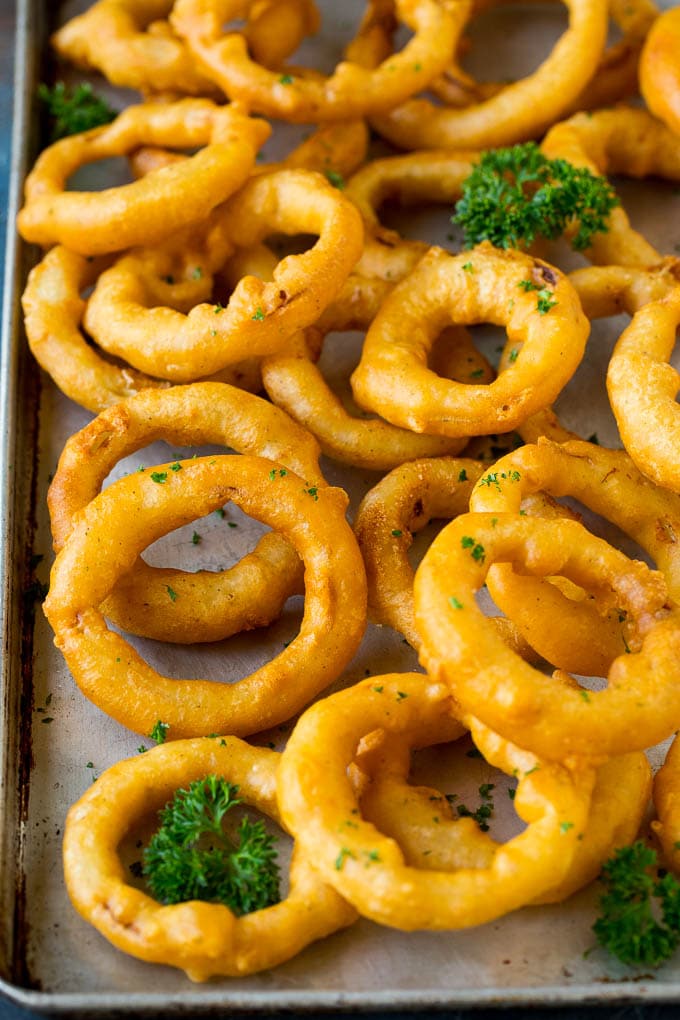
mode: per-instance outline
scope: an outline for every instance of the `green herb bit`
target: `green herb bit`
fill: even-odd
[[[383,692],[384,688],[382,685],[376,685],[372,687],[373,691],[380,694]]]
[[[343,869],[344,863],[346,858],[350,858],[354,859],[354,855],[351,850],[346,847],[342,847],[339,852],[336,858],[334,863],[335,869],[339,871]]]
[[[225,515],[225,510],[222,508],[217,508],[214,512],[220,519],[224,519]]]
[[[168,595],[170,599],[173,603],[177,600],[178,596],[176,592],[172,588],[172,587],[166,584],[165,588]]]
[[[201,535],[194,531],[192,535],[192,539],[191,540],[193,545],[197,545],[201,543],[202,539]]]
[[[605,890],[599,902],[600,915],[592,927],[598,942],[621,961],[630,966],[656,967],[672,955],[680,940],[680,884],[670,872],[660,880],[653,872],[657,865],[656,853],[640,840],[629,846],[619,848],[603,866],[600,878]],[[658,900],[661,910],[661,921],[656,920],[653,910],[653,900]]]
[[[272,469],[269,473],[269,479],[272,481],[279,477],[285,477],[289,472],[285,469]]]
[[[325,169],[324,174],[331,185],[339,190],[344,190],[345,186],[346,186],[344,178],[340,173],[331,169]]]
[[[399,529],[394,529],[390,532],[393,537],[397,537],[397,538],[402,536],[402,531]]]
[[[524,279],[519,282],[517,286],[521,289],[526,292],[534,291],[538,291],[542,289],[541,285],[535,283],[529,279]]]
[[[458,610],[463,609],[463,603],[458,600],[455,596],[450,596],[448,601],[451,607]]]
[[[170,465],[170,470],[174,472],[178,472],[182,470],[182,465],[177,461]]]
[[[518,356],[519,352],[517,348],[513,348],[509,354],[508,360],[510,363],[514,363]]]
[[[218,314],[225,310],[225,306],[224,306],[220,303],[216,303],[213,309],[214,313],[214,314]]]
[[[229,811],[239,804],[238,787],[215,775],[209,775],[204,779],[193,781],[187,789],[178,790],[173,799],[159,813],[161,825],[142,854],[144,874],[153,896],[163,904],[172,904],[196,899],[225,904],[238,916],[267,907],[279,901],[279,871],[273,837],[267,834],[263,822],[243,817],[233,837],[225,831],[224,823]]]
[[[484,375],[484,369],[482,368],[478,368],[480,369],[473,370],[469,375],[470,378],[478,378]]]
[[[137,747],[137,753],[140,754],[146,753],[148,749],[145,745],[141,745]]]
[[[64,137],[80,133],[111,122],[117,115],[104,100],[97,96],[89,83],[80,83],[71,92],[63,82],[58,82],[51,88],[41,83],[38,88],[38,97],[46,106],[52,122],[51,142],[56,141]]]
[[[265,314],[262,308],[258,307],[255,312],[252,316],[252,320],[257,321],[263,321],[265,318]]]
[[[473,559],[481,564],[485,561],[485,548],[473,538],[469,536],[463,536],[461,539],[461,545],[463,549],[469,549]]]
[[[554,298],[551,291],[546,287],[538,292],[537,307],[537,311],[542,315],[547,313],[559,303]]]
[[[577,251],[585,250],[591,243],[593,235],[607,230],[609,214],[619,201],[612,187],[606,179],[561,159],[549,160],[534,141],[485,152],[463,184],[461,197],[451,221],[462,226],[467,248],[486,240],[501,248],[527,247],[539,236],[556,240],[570,225],[575,224],[571,244]]]
[[[294,79],[292,75],[287,73],[283,73],[279,78],[279,83],[283,85],[289,85],[293,83]]]
[[[311,487],[302,491],[306,492],[309,495],[316,501],[318,501],[318,487]]]
[[[468,476],[466,471],[464,468],[460,470],[458,477],[458,481],[460,482],[464,482],[468,480]]]
[[[401,691],[397,691],[397,701],[401,701],[407,698],[408,694],[404,692]]]
[[[164,722],[159,719],[154,725],[149,735],[150,739],[154,740],[156,744],[162,744],[165,742],[168,731],[170,727],[169,723]]]
[[[474,267],[472,263],[473,262],[467,261],[469,262],[464,263],[462,267],[462,269],[466,272],[470,273],[474,273]]]
[[[228,521],[227,523],[228,527],[233,529],[238,527],[238,525],[236,522]]]
[[[203,275],[202,267],[196,266],[192,272],[191,276],[193,280],[201,279]]]
[[[168,477],[167,472],[161,472],[153,471],[150,476],[152,481],[158,484],[164,484],[167,480]]]

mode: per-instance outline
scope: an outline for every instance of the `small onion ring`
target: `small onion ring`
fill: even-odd
[[[141,733],[149,733],[159,718],[168,723],[173,738],[202,735],[208,732],[254,733],[287,720],[340,674],[353,655],[362,639],[366,620],[365,570],[353,535],[345,519],[347,496],[341,489],[308,487],[302,478],[266,460],[248,456],[219,456],[181,462],[180,472],[165,464],[157,470],[168,473],[164,484],[155,484],[147,473],[136,473],[112,484],[84,509],[53,567],[44,610],[55,632],[55,639],[83,693],[117,721]],[[198,679],[176,680],[157,674],[120,635],[109,630],[97,608],[147,545],[174,528],[217,509],[229,500],[282,533],[294,546],[305,564],[305,608],[299,634],[277,657],[242,680],[231,684]],[[87,568],[96,559],[97,571]]]
[[[97,255],[141,244],[152,245],[169,237],[173,232],[208,215],[214,207],[238,190],[248,177],[259,148],[271,131],[263,121],[245,116],[232,107],[219,107],[205,99],[186,99],[172,104],[148,103],[128,107],[110,124],[59,140],[42,152],[25,182],[25,204],[16,221],[19,232],[25,240],[47,247],[59,242],[79,254]],[[65,192],[66,181],[80,166],[113,156],[124,155],[145,144],[201,148],[197,155],[137,181],[101,192]]]
[[[174,742],[120,762],[107,769],[69,811],[65,826],[63,857],[67,892],[78,913],[119,949],[139,959],[181,968],[193,981],[204,981],[213,975],[242,976],[277,966],[312,942],[352,923],[356,916],[352,908],[325,883],[295,847],[291,864],[289,893],[281,903],[238,917],[225,905],[195,900],[164,906],[127,883],[117,847],[136,822],[168,801],[177,789],[213,773],[238,785],[240,799],[279,822],[274,780],[280,755],[267,749],[252,747],[232,736],[220,739],[206,738]]]
[[[599,175],[620,173],[637,179],[653,175],[676,181],[680,181],[680,139],[643,109],[621,106],[611,110],[601,110],[594,113],[580,113],[551,128],[540,147],[549,159],[562,158],[579,167],[584,167]],[[606,264],[649,266],[663,259],[660,253],[632,228],[625,212],[620,206],[610,212],[605,231],[594,234],[591,245],[584,253],[592,263]]]
[[[516,250],[496,250],[486,242],[455,257],[440,248],[431,248],[408,277],[401,281],[385,300],[366,337],[360,363],[351,379],[356,402],[404,428],[451,437],[469,436],[510,431],[534,413],[550,404],[571,376],[582,358],[589,327],[570,282],[557,270]],[[435,338],[452,319],[457,324],[488,322],[507,325],[507,348],[519,348],[518,357],[496,380],[487,385],[462,384],[439,378],[426,365],[426,356]],[[540,281],[535,285],[550,293],[550,309],[541,315],[535,292],[521,289],[524,279]]]
[[[676,135],[680,135],[680,60],[678,56],[680,52],[680,12],[676,7],[663,12],[651,28],[643,49],[639,65],[640,87],[643,96],[652,113],[665,122]]]
[[[105,411],[67,441],[47,495],[55,553],[64,546],[82,510],[96,497],[106,477],[120,459],[159,439],[177,447],[216,444],[276,461],[300,475],[309,484],[326,485],[318,467],[319,447],[313,438],[269,402],[222,383],[198,383],[166,390],[147,390]],[[104,615],[128,632],[173,643],[216,642],[240,631],[266,625],[278,617],[288,596],[304,592],[302,565],[295,550],[279,535],[271,532],[262,537],[254,551],[229,570],[188,572],[149,566],[142,559],[123,577],[101,608]],[[168,585],[178,596],[168,612]]]
[[[339,293],[362,249],[361,218],[351,202],[319,175],[306,170],[283,170],[252,178],[233,199],[221,206],[202,229],[198,244],[204,248],[201,263],[214,272],[223,251],[237,244],[248,248],[275,231],[286,234],[313,233],[320,237],[309,251],[282,259],[268,284],[250,275],[239,282],[225,307],[203,302],[195,305],[186,315],[167,307],[155,307],[154,285],[160,274],[157,264],[163,253],[146,248],[121,257],[111,269],[101,275],[86,310],[85,326],[105,350],[127,360],[140,370],[181,382],[193,381],[253,355],[266,355],[282,349],[293,332],[312,324]]]
[[[408,865],[398,844],[359,814],[357,798],[346,772],[362,737],[377,729],[405,735],[416,745],[430,743],[429,733],[442,714],[452,714],[453,702],[445,687],[417,673],[376,676],[314,704],[299,720],[282,756],[277,779],[277,791],[282,817],[323,877],[366,917],[400,930],[464,928],[494,919],[540,895],[566,873],[586,821],[594,775],[589,767],[572,772],[558,762],[542,761],[510,744],[471,720],[473,736],[489,762],[509,773],[518,768],[521,778],[514,804],[528,826],[523,833],[498,848],[490,867],[464,868],[453,872],[421,870]]]
[[[680,501],[676,495],[656,486],[640,473],[624,450],[612,450],[581,441],[558,444],[541,437],[536,445],[526,445],[497,461],[491,472],[478,481],[469,501],[472,512],[517,513],[528,495],[543,491],[558,499],[569,495],[622,530],[649,554],[665,577],[670,597],[680,603]],[[555,585],[541,578],[516,575],[508,564],[493,564],[486,583],[497,605],[514,619],[525,638],[548,660],[562,669],[584,675],[603,675],[625,644],[625,624],[618,608],[605,602],[600,612],[581,590],[577,595],[578,601],[564,596]],[[558,629],[553,625],[556,615],[564,624]]]
[[[664,577],[637,561],[632,561],[574,521],[472,513],[458,517],[436,537],[416,573],[414,592],[416,625],[421,634],[420,658],[431,677],[448,682],[464,714],[472,712],[502,735],[521,734],[522,745],[545,758],[567,760],[589,759],[603,761],[607,756],[646,748],[665,738],[680,725],[680,610],[668,603]],[[567,689],[526,664],[500,641],[491,623],[476,606],[475,597],[494,562],[513,563],[529,575],[562,576],[587,589],[612,590],[619,606],[627,613],[631,625],[630,654],[621,654],[610,666],[607,690],[596,692]]]
[[[389,55],[377,66],[364,66],[356,61],[360,48],[340,63],[329,78],[297,68],[284,69],[291,73],[280,74],[263,67],[250,57],[244,38],[236,33],[223,34],[222,25],[244,9],[243,0],[176,0],[170,20],[177,34],[183,38],[202,70],[231,98],[238,99],[255,112],[297,123],[342,120],[388,109],[422,88],[445,67],[463,22],[465,5],[443,0],[394,0],[395,15],[415,33],[400,53]],[[372,31],[372,2],[358,34]],[[361,50],[363,60],[376,52],[370,44]]]
[[[55,246],[30,273],[22,300],[25,330],[30,348],[37,362],[50,376],[61,391],[74,402],[96,414],[141,390],[152,388],[167,388],[170,384],[168,380],[153,378],[125,365],[120,365],[107,360],[87,342],[80,328],[85,308],[81,293],[94,283],[111,260],[104,258],[90,260],[61,246]],[[224,369],[215,376],[215,380],[252,390],[261,389],[258,359],[249,359]],[[163,284],[168,294],[184,293],[184,284],[179,282],[173,285]]]
[[[421,201],[451,203],[460,198],[463,182],[469,177],[480,153],[434,151],[417,153],[374,160],[356,172],[348,183],[346,193],[358,207],[363,217],[365,230],[364,252],[355,269],[357,274],[369,277],[375,276],[396,283],[411,271],[430,247],[424,242],[403,239],[396,231],[383,227],[378,217],[378,210],[382,203],[389,200],[395,200],[404,205]]]
[[[680,439],[680,415],[676,399],[679,374],[668,362],[675,345],[677,327],[680,322],[680,285],[665,298],[649,303],[637,312],[618,340],[610,361],[607,374],[607,391],[624,446],[640,471],[659,485],[680,494],[680,473],[678,469],[677,452]]]
[[[412,99],[388,113],[371,117],[372,124],[385,138],[402,149],[484,149],[511,144],[539,135],[564,112],[595,73],[604,48],[607,26],[607,3],[603,0],[564,0],[569,12],[569,26],[549,56],[533,74],[509,85],[501,92],[476,105],[461,109],[438,107],[426,99]]]

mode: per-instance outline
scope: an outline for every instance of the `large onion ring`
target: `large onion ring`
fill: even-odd
[[[180,471],[172,471],[169,464],[157,469],[168,474],[164,484],[156,484],[147,473],[136,473],[114,483],[86,507],[52,568],[50,591],[43,608],[55,632],[55,639],[83,693],[119,722],[139,732],[148,734],[159,718],[168,723],[173,738],[217,732],[247,735],[287,720],[341,673],[361,642],[366,620],[365,572],[355,539],[344,517],[347,497],[341,489],[307,487],[303,479],[267,460],[246,456],[220,456],[182,462]],[[237,683],[229,684],[198,679],[176,680],[158,675],[120,635],[109,630],[97,608],[147,545],[174,528],[217,509],[230,500],[280,532],[293,544],[305,564],[305,609],[299,634],[277,657]],[[96,559],[97,571],[87,568]]]
[[[434,541],[417,570],[414,590],[416,624],[422,639],[419,657],[432,677],[448,682],[464,714],[472,712],[503,736],[521,734],[522,745],[549,759],[597,759],[650,746],[667,737],[680,723],[680,610],[669,605],[662,575],[628,558],[572,520],[551,520],[507,514],[470,514],[456,518]],[[597,692],[569,689],[532,668],[506,647],[475,604],[475,593],[483,584],[492,563],[512,563],[530,575],[563,576],[583,587],[611,590],[630,623],[630,654],[621,654],[610,666],[607,689]]]
[[[142,960],[179,967],[194,981],[204,981],[213,975],[242,976],[275,966],[294,956],[311,942],[351,923],[357,917],[352,908],[325,883],[294,847],[290,876],[290,891],[281,903],[237,918],[227,906],[195,900],[164,907],[125,881],[123,866],[116,850],[134,824],[172,798],[176,789],[214,773],[238,785],[241,799],[279,822],[274,782],[279,755],[266,749],[252,747],[232,736],[220,740],[207,738],[172,743],[118,763],[106,770],[69,811],[64,836],[64,867],[67,889],[75,909],[116,947]]]
[[[456,816],[445,797],[437,789],[409,784],[410,752],[408,737],[384,738],[377,747],[371,747],[357,758],[358,765],[369,781],[361,790],[362,815],[384,833],[397,841],[409,865],[429,870],[448,871],[463,867],[484,868],[491,864],[497,848],[495,841],[470,818]],[[597,877],[602,863],[616,848],[631,843],[637,834],[649,801],[652,783],[651,769],[644,752],[635,752],[609,759],[598,767],[586,827],[579,837],[571,865],[560,884],[539,896],[533,903],[561,902]]]
[[[240,281],[225,307],[203,302],[192,307],[187,315],[168,307],[156,307],[155,283],[161,274],[158,263],[163,254],[147,248],[121,257],[111,269],[101,275],[86,310],[85,325],[105,351],[124,358],[140,370],[187,383],[254,355],[266,355],[283,348],[292,333],[315,322],[329,303],[337,296],[361,252],[362,236],[361,218],[351,202],[319,175],[306,170],[283,170],[251,179],[234,198],[218,209],[200,235],[206,272],[215,271],[223,250],[237,244],[248,248],[272,233],[319,235],[310,251],[281,259],[269,283],[248,275]]]
[[[404,149],[482,149],[511,144],[538,135],[561,115],[593,76],[604,49],[607,26],[607,3],[603,0],[564,0],[569,12],[569,27],[544,63],[529,77],[509,85],[501,92],[476,105],[461,109],[438,107],[423,99],[410,100],[388,113],[372,117],[372,123],[389,141]]]
[[[59,140],[42,152],[25,182],[25,204],[16,222],[23,239],[48,247],[58,242],[83,255],[94,255],[162,241],[177,230],[208,215],[213,208],[237,190],[248,177],[259,148],[271,131],[263,121],[247,117],[230,107],[219,107],[205,99],[185,99],[173,104],[149,103],[128,107],[111,124]],[[82,165],[113,156],[124,155],[145,144],[202,148],[191,158],[129,184],[99,192],[65,192],[66,180]]]
[[[404,278],[386,298],[367,335],[360,364],[351,378],[356,402],[400,426],[414,431],[451,436],[469,436],[510,431],[535,412],[550,404],[574,372],[582,357],[589,329],[573,287],[562,274],[545,263],[515,250],[495,250],[486,242],[456,257],[439,248],[431,248],[408,277]],[[427,354],[438,334],[453,320],[457,325],[484,322],[506,325],[508,336],[507,348],[519,350],[516,360],[489,385],[462,384],[439,378],[426,365]],[[525,279],[548,295],[548,313],[542,315],[535,291],[521,289]]]
[[[675,345],[677,327],[680,322],[680,285],[663,299],[648,304],[638,311],[617,342],[607,371],[607,390],[624,446],[639,469],[659,485],[680,494],[680,477],[677,454],[680,437],[680,415],[676,399],[679,374],[668,362]]]
[[[545,761],[502,740],[473,719],[469,723],[482,752],[491,763],[510,773],[516,768],[521,776],[514,806],[528,825],[523,833],[498,848],[490,866],[452,871],[427,871],[407,865],[399,845],[358,814],[357,798],[346,773],[362,737],[377,729],[405,735],[416,745],[430,743],[429,732],[443,714],[452,713],[452,700],[444,687],[419,674],[391,674],[370,679],[315,704],[299,719],[280,761],[277,786],[282,817],[322,875],[365,916],[400,930],[461,928],[483,923],[520,906],[544,892],[567,872],[587,815],[593,780],[591,768],[570,772],[564,765]]]
[[[250,57],[244,38],[236,33],[223,34],[222,25],[245,8],[244,0],[176,0],[170,20],[176,32],[183,38],[204,72],[231,98],[241,100],[249,109],[265,115],[299,123],[346,119],[388,109],[420,89],[444,69],[463,23],[465,5],[452,3],[448,0],[395,0],[396,15],[415,33],[401,52],[386,57],[378,66],[363,66],[349,57],[340,63],[329,78],[294,68],[284,75],[263,67]],[[370,4],[359,34],[370,32],[373,12]],[[362,54],[373,53],[373,47],[365,47]]]
[[[119,460],[159,439],[180,447],[214,443],[282,463],[314,486],[326,484],[317,466],[320,451],[313,437],[266,400],[221,383],[196,383],[186,387],[145,391],[105,411],[67,441],[47,496],[55,552],[60,552],[82,510],[96,497],[106,477]],[[254,551],[229,570],[188,572],[148,566],[142,559],[124,576],[101,608],[104,615],[127,631],[159,640],[183,643],[218,641],[242,630],[265,626],[279,615],[287,597],[304,591],[301,561],[293,548],[277,533],[264,534]],[[176,601],[168,613],[168,586],[176,593]]]

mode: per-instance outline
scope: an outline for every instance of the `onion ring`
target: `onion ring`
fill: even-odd
[[[605,0],[564,0],[569,12],[569,26],[549,56],[533,74],[522,80],[508,85],[503,91],[476,105],[461,109],[437,107],[425,99],[410,100],[388,113],[371,117],[372,124],[385,138],[402,149],[483,149],[506,145],[537,136],[563,113],[595,73],[604,48],[607,26],[607,6]]]
[[[652,113],[665,122],[676,135],[680,135],[680,62],[677,57],[680,50],[680,14],[675,7],[663,12],[651,28],[643,49],[639,65],[640,87],[643,96]]]
[[[544,491],[557,498],[571,496],[621,529],[650,555],[664,575],[671,599],[680,602],[680,501],[676,495],[656,486],[640,473],[626,453],[579,441],[559,445],[543,438],[500,459],[476,487],[469,502],[472,512],[517,513],[526,495]],[[584,675],[603,675],[626,642],[620,609],[605,603],[599,612],[582,591],[567,599],[555,585],[541,578],[517,576],[509,565],[495,563],[486,582],[497,605],[512,617],[525,637],[547,660],[564,669]],[[565,624],[558,629],[553,625],[556,616]]]
[[[680,610],[667,604],[667,590],[662,575],[628,558],[572,520],[550,521],[507,514],[471,514],[458,517],[435,539],[417,571],[414,590],[416,624],[421,634],[420,658],[432,677],[449,683],[464,713],[472,712],[502,735],[521,732],[522,745],[545,758],[565,760],[598,759],[632,750],[641,750],[667,737],[680,724],[680,669]],[[502,643],[490,623],[476,607],[474,594],[482,585],[494,562],[515,563],[527,574],[543,576],[561,575],[587,589],[612,590],[619,606],[627,614],[630,627],[629,654],[621,654],[610,666],[607,690],[596,692],[566,689],[525,663]]]
[[[353,534],[344,517],[347,497],[341,489],[307,487],[303,479],[268,460],[246,456],[221,456],[181,462],[180,472],[163,465],[157,470],[167,478],[159,485],[146,473],[137,473],[114,483],[84,509],[52,569],[50,590],[43,607],[55,633],[55,639],[83,693],[117,721],[141,733],[148,733],[159,718],[168,723],[174,739],[219,731],[245,735],[282,722],[298,711],[343,671],[362,639],[366,618],[365,572]],[[179,525],[217,509],[230,500],[284,534],[305,562],[305,609],[299,635],[276,658],[233,685],[199,679],[176,680],[158,675],[119,635],[107,629],[98,607],[148,544]],[[94,556],[98,571],[87,570]]]
[[[385,300],[366,337],[361,362],[352,377],[353,392],[359,405],[377,412],[396,425],[416,431],[451,436],[469,436],[509,431],[552,401],[571,376],[582,357],[589,328],[573,288],[562,274],[545,263],[514,250],[500,251],[485,243],[455,257],[438,248],[432,248],[411,274],[399,283]],[[507,325],[508,346],[520,350],[515,361],[490,385],[463,384],[437,378],[426,366],[426,357],[433,340],[452,319],[457,323],[490,322]],[[525,280],[539,290],[539,296],[522,286]]]
[[[280,755],[267,749],[251,747],[231,735],[228,739],[201,739],[171,743],[111,766],[69,811],[64,836],[64,870],[68,893],[77,912],[116,947],[142,960],[179,967],[194,981],[204,981],[215,975],[242,976],[275,966],[292,957],[310,943],[352,923],[356,915],[350,906],[316,875],[315,871],[294,847],[290,876],[290,891],[283,902],[237,918],[227,906],[195,900],[165,907],[127,883],[116,848],[134,823],[172,797],[177,788],[214,773],[236,782],[242,799],[278,822],[274,777]]]
[[[48,493],[48,500],[55,553],[64,546],[81,511],[97,496],[105,479],[118,461],[159,438],[179,447],[214,443],[273,460],[302,476],[309,485],[326,485],[318,466],[319,449],[314,439],[269,402],[222,383],[196,383],[186,387],[145,391],[99,415],[66,443]],[[240,631],[266,625],[278,617],[288,596],[304,592],[301,561],[289,543],[276,533],[265,534],[254,551],[229,570],[189,572],[151,567],[141,560],[123,578],[101,608],[104,615],[129,632],[164,641],[186,643],[219,641]],[[168,586],[176,593],[176,601],[168,613]]]
[[[31,271],[22,300],[25,330],[30,348],[39,365],[47,372],[62,392],[73,401],[95,414],[144,389],[169,387],[169,381],[151,377],[125,365],[121,366],[107,360],[88,343],[79,328],[86,304],[80,294],[94,283],[100,273],[108,264],[107,258],[91,260],[57,245],[47,253],[39,264]],[[260,390],[259,359],[249,359],[229,367],[216,374],[215,380],[251,390]],[[174,295],[183,294],[186,288],[178,279],[177,283],[171,285],[159,279],[158,285]]]
[[[357,763],[370,780],[361,791],[361,808],[363,816],[381,831],[397,841],[409,865],[435,871],[451,871],[458,868],[483,868],[491,865],[497,844],[472,818],[455,816],[446,798],[438,790],[409,784],[410,752],[407,737],[386,739],[358,756]],[[561,902],[596,878],[602,863],[616,848],[633,842],[638,831],[648,804],[652,785],[651,769],[644,753],[635,752],[606,760],[597,770],[587,822],[577,844],[571,866],[559,885],[540,895],[533,904]]]
[[[86,309],[85,326],[106,351],[124,358],[141,370],[183,383],[211,374],[246,357],[268,354],[283,348],[292,333],[313,323],[338,293],[361,252],[362,235],[361,218],[350,201],[317,174],[303,170],[284,170],[251,179],[233,199],[219,208],[201,232],[202,256],[198,264],[208,273],[215,271],[223,253],[236,243],[247,248],[275,231],[286,234],[318,233],[318,242],[306,253],[284,257],[274,271],[272,282],[264,283],[250,275],[240,281],[226,306],[203,303],[196,304],[186,316],[169,307],[153,307],[162,253],[147,248],[124,256],[100,278]]]
[[[61,139],[42,152],[25,182],[25,204],[17,218],[18,231],[25,240],[47,247],[58,242],[83,255],[97,255],[141,244],[152,245],[169,237],[173,232],[208,215],[212,209],[236,191],[248,177],[259,148],[271,129],[261,120],[246,117],[231,107],[219,107],[208,100],[187,99],[171,104],[149,103],[128,107],[110,124]],[[124,155],[144,144],[202,147],[196,156],[133,183],[96,193],[64,191],[68,177],[82,165],[113,156]]]
[[[678,440],[680,436],[680,416],[675,398],[678,390],[678,373],[668,362],[675,345],[676,330],[680,320],[680,285],[665,298],[649,303],[637,312],[618,340],[610,361],[607,374],[607,391],[624,446],[640,471],[658,484],[680,494],[680,475],[677,462]]]
[[[203,71],[229,96],[243,101],[248,108],[259,113],[298,123],[346,119],[388,109],[423,87],[445,67],[463,21],[464,6],[441,0],[394,0],[395,15],[415,33],[401,51],[383,60],[377,67],[365,66],[355,62],[359,50],[355,48],[354,57],[341,62],[329,78],[294,68],[283,74],[272,72],[250,57],[244,38],[236,33],[223,34],[222,25],[245,8],[244,0],[176,0],[170,20],[177,34],[183,38]],[[358,34],[373,31],[372,2]],[[362,50],[363,57],[375,51],[369,46]]]
[[[362,817],[347,772],[361,737],[376,729],[407,735],[413,744],[429,744],[428,731],[441,715],[452,712],[452,700],[444,687],[419,674],[393,674],[372,678],[313,705],[299,720],[282,756],[276,784],[282,817],[323,877],[365,916],[400,930],[461,928],[483,923],[518,907],[540,894],[566,873],[587,815],[594,774],[588,767],[573,773],[559,763],[539,762],[536,757],[497,737],[475,720],[471,721],[473,735],[488,760],[508,773],[517,768],[521,777],[514,806],[529,825],[521,835],[498,847],[490,867],[463,868],[454,872],[421,870],[408,865],[398,844]]]
[[[653,175],[676,181],[680,180],[680,139],[644,110],[622,106],[611,110],[601,110],[594,113],[580,113],[550,129],[540,147],[548,159],[563,158],[578,167],[584,167],[599,175],[620,173],[637,179]],[[648,266],[660,262],[662,255],[631,227],[625,211],[616,206],[609,215],[606,230],[594,234],[591,245],[584,253],[590,261],[599,264],[610,264]]]

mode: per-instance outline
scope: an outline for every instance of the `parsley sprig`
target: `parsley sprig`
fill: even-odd
[[[499,248],[527,247],[539,236],[552,240],[562,235],[569,224],[576,221],[577,228],[571,240],[572,246],[580,252],[589,246],[595,233],[607,231],[607,218],[619,201],[612,187],[606,179],[561,159],[549,160],[533,141],[518,145],[485,152],[463,185],[462,195],[451,221],[463,227],[466,246],[470,247],[486,239]]]
[[[670,957],[680,942],[680,882],[670,873],[659,879],[654,872],[657,864],[657,854],[640,840],[629,846],[620,848],[603,866],[601,875],[604,891],[599,903],[601,914],[592,927],[598,942],[624,963],[633,966],[657,966]],[[659,902],[660,920],[655,917],[653,910],[654,898]]]
[[[210,775],[176,792],[174,799],[159,812],[161,825],[143,852],[143,872],[153,896],[163,904],[172,904],[196,899],[225,904],[239,916],[271,905],[279,901],[279,871],[273,837],[267,834],[261,820],[254,822],[244,815],[234,838],[228,835],[224,827],[225,815],[239,803],[238,787],[215,775]]]
[[[72,91],[62,82],[58,82],[51,88],[41,83],[38,88],[38,97],[45,105],[52,121],[51,142],[56,141],[64,137],[79,133],[111,122],[118,114],[102,99],[96,95],[88,83],[79,84]]]

